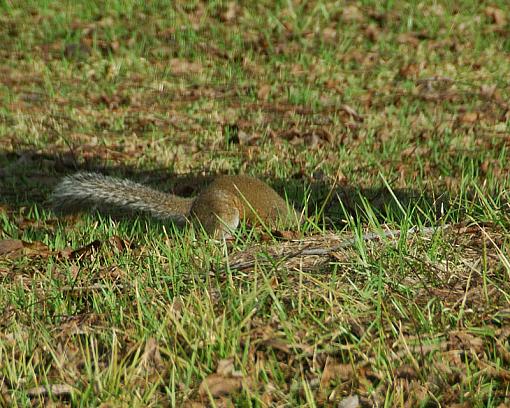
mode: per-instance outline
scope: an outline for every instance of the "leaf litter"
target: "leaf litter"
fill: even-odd
[[[358,4],[326,4],[316,26],[300,27],[295,16],[304,4],[276,10],[267,29],[258,30],[247,7],[231,2],[214,10],[201,2],[179,7],[179,14],[199,40],[200,59],[179,43],[180,25],[166,27],[163,19],[136,13],[134,20],[123,19],[128,32],[116,35],[117,20],[108,13],[88,22],[75,17],[70,27],[74,43],[47,40],[24,24],[40,27],[53,21],[36,10],[24,14],[25,24],[5,21],[3,57],[8,56],[0,81],[10,92],[0,145],[9,155],[23,147],[37,153],[42,145],[47,158],[22,154],[0,172],[2,194],[12,191],[11,180],[39,181],[23,192],[34,198],[59,175],[82,166],[93,168],[139,166],[136,156],[181,173],[239,169],[237,153],[264,175],[279,172],[267,159],[280,154],[298,169],[299,182],[310,179],[319,166],[325,175],[338,166],[338,153],[348,148],[351,159],[344,172],[349,183],[371,185],[379,172],[399,172],[402,185],[416,180],[417,175],[455,188],[463,176],[465,160],[457,168],[452,158],[469,158],[469,152],[505,152],[508,90],[500,81],[505,71],[497,47],[474,51],[473,28],[487,35],[505,36],[509,13],[493,5],[481,6],[472,17],[457,9],[451,25],[441,21],[451,6],[421,4],[415,12],[438,17],[438,33],[428,27],[400,27],[407,5],[383,11]],[[431,404],[454,406],[461,401],[507,401],[508,371],[502,363],[509,363],[508,301],[505,291],[507,245],[505,231],[492,226],[486,228],[494,244],[476,228],[445,232],[449,258],[429,258],[427,237],[413,238],[403,260],[407,274],[396,277],[389,272],[399,270],[388,255],[398,244],[377,241],[366,245],[368,253],[385,267],[377,291],[361,292],[371,288],[370,274],[381,273],[365,263],[360,268],[357,252],[351,248],[327,251],[344,237],[329,235],[302,238],[279,230],[283,243],[267,239],[258,246],[229,254],[230,265],[248,261],[250,268],[233,273],[220,263],[209,276],[219,279],[221,291],[212,285],[209,292],[179,287],[174,281],[175,267],[158,254],[169,275],[155,280],[148,264],[135,264],[147,274],[138,282],[120,265],[105,265],[105,259],[116,253],[133,255],[131,241],[118,235],[54,252],[40,240],[11,239],[4,231],[0,245],[0,274],[3,289],[19,295],[14,303],[1,306],[0,354],[28,361],[49,383],[40,387],[27,373],[15,380],[0,375],[0,404],[10,405],[20,389],[35,401],[62,400],[91,388],[108,403],[100,376],[92,384],[85,367],[91,360],[86,351],[94,352],[94,373],[118,372],[124,389],[165,405],[166,389],[174,380],[172,369],[190,376],[190,382],[178,378],[175,388],[179,401],[201,406],[234,406],[242,394],[259,399],[268,406],[302,402],[312,393],[318,406],[370,406],[387,404],[388,395],[408,406]],[[208,298],[216,319],[243,311],[254,297],[254,308],[232,350],[214,342],[222,335],[213,329],[191,349],[189,339],[207,325],[201,302]],[[208,32],[208,23],[220,33],[242,24],[243,49],[215,44],[201,35]],[[147,309],[162,321],[168,312],[176,326],[160,326],[154,335],[139,339]],[[409,135],[397,164],[383,155],[399,137],[401,113],[406,117],[405,133]],[[480,162],[481,186],[493,173],[502,181],[509,169],[488,157]],[[249,84],[236,84],[221,72],[226,63],[236,63],[249,76]],[[142,57],[129,58],[139,35],[160,40]],[[237,125],[236,151],[223,151],[221,128]],[[50,300],[51,276],[63,282],[55,292],[62,302],[71,300],[69,308]],[[452,132],[461,139],[459,146],[438,147],[435,141]],[[409,312],[414,304],[435,329],[427,332]],[[264,281],[271,296],[255,291],[243,294],[244,284]],[[110,320],[121,311],[107,302],[118,295],[125,299],[123,319]],[[54,226],[29,222],[16,224],[26,233],[42,227],[51,233]],[[236,283],[235,308],[225,306],[222,294],[232,292],[231,282]],[[325,250],[322,254],[300,256],[307,244]],[[66,72],[51,71],[64,57],[71,61]],[[320,90],[321,98],[306,100],[306,86]],[[319,48],[331,53],[332,67],[315,53]],[[162,293],[179,293],[180,301],[169,305]],[[25,32],[33,36],[34,46],[19,47]],[[297,315],[301,301],[309,310],[310,320]],[[364,165],[375,155],[380,160],[381,169]],[[377,314],[370,300],[379,295],[383,299]],[[54,336],[49,340],[37,326],[41,321]],[[145,304],[137,293],[145,289],[152,294]],[[498,66],[497,80],[483,67]],[[329,280],[334,274],[341,274],[341,282]],[[189,278],[191,286],[201,279],[195,275]],[[199,354],[212,342],[211,353]],[[46,267],[55,257],[61,264]],[[192,354],[195,366],[184,360]],[[351,317],[352,304],[359,305]]]

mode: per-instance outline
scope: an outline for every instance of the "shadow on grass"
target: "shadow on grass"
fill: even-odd
[[[50,209],[49,197],[54,187],[64,175],[71,174],[78,171],[91,171],[133,180],[159,190],[187,197],[194,196],[218,174],[175,174],[167,168],[144,170],[131,166],[117,165],[105,166],[103,157],[91,155],[84,160],[78,160],[70,153],[46,153],[33,150],[25,150],[17,152],[0,152],[0,205],[9,212],[16,212],[22,207]],[[317,181],[310,184],[302,178],[279,179],[275,178],[264,179],[282,195],[286,193],[290,201],[297,209],[301,209],[306,195],[310,196],[307,215],[312,216],[322,210],[329,226],[341,226],[348,214],[363,222],[367,215],[367,208],[371,209],[377,218],[383,220],[390,217],[397,222],[414,208],[417,215],[429,220],[438,219],[448,210],[450,199],[447,193],[438,194],[433,191],[420,191],[412,189],[395,189],[390,192],[386,187],[362,189],[353,186],[333,188],[325,182]]]

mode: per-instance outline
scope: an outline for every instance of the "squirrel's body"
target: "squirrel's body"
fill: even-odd
[[[295,212],[274,190],[265,183],[255,178],[243,175],[231,176],[219,176],[195,198],[186,198],[161,192],[129,180],[115,178],[96,173],[78,173],[64,178],[55,189],[52,198],[54,209],[60,212],[71,212],[89,209],[106,210],[110,213],[136,212],[147,213],[160,220],[169,220],[180,223],[192,219],[198,221],[209,235],[219,238],[228,236],[244,220],[252,225],[263,224],[272,228],[282,223],[288,224],[298,220]]]

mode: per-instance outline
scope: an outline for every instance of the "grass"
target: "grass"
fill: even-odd
[[[509,403],[510,309],[508,118],[508,35],[510,13],[504,0],[489,3],[467,0],[458,5],[445,1],[231,2],[109,2],[48,2],[40,1],[0,2],[0,298],[0,406],[241,406],[337,406],[357,398],[361,406],[504,406]],[[228,246],[206,239],[197,231],[140,218],[115,220],[97,213],[58,218],[49,210],[48,193],[63,175],[86,169],[132,178],[162,190],[191,196],[216,173],[247,173],[266,180],[308,217],[299,230],[300,242],[280,240],[264,232],[242,228]],[[353,246],[317,256],[298,256],[303,247],[325,249],[354,236]],[[363,233],[381,233],[388,229],[402,231],[397,239],[362,240]],[[432,233],[406,234],[413,226],[438,228]]]

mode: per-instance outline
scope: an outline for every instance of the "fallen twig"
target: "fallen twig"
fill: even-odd
[[[399,237],[403,231],[400,230],[391,230],[381,233],[368,233],[364,234],[360,237],[355,237],[347,239],[334,246],[328,248],[320,247],[311,248],[309,245],[300,250],[289,251],[280,255],[273,257],[273,261],[280,262],[285,261],[292,258],[304,256],[323,256],[354,246],[360,239],[365,242],[379,239],[388,238],[394,239]],[[410,228],[407,232],[408,235],[413,235],[420,233],[427,235],[432,234],[437,231],[446,229],[451,226],[448,224],[440,227],[426,227],[422,229],[415,227]],[[229,270],[246,270],[256,265],[257,259],[253,259],[248,261],[234,263],[229,266]]]

